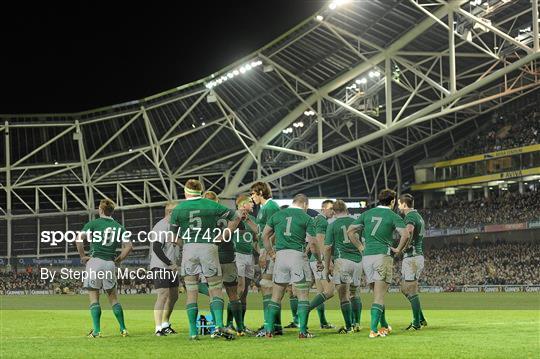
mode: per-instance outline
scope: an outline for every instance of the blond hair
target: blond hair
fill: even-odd
[[[105,216],[110,216],[113,214],[115,207],[115,205],[113,201],[109,199],[102,199],[100,202],[99,207],[103,212]]]

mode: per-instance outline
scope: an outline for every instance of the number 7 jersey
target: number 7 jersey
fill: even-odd
[[[388,207],[384,206],[378,206],[361,214],[359,218],[353,222],[353,224],[363,226],[362,237],[365,241],[365,246],[364,255],[391,254],[390,248],[393,244],[393,232],[398,228],[405,228],[405,224],[402,218]]]

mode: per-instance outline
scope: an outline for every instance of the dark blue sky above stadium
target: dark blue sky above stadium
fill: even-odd
[[[198,1],[191,3],[184,1],[171,5],[166,2],[124,3],[120,4],[80,2],[39,5],[23,3],[3,12],[3,20],[0,24],[0,40],[2,44],[2,55],[0,59],[0,76],[1,80],[0,113],[74,112],[123,102],[148,96],[203,77],[252,52],[291,28],[318,10],[326,2],[318,0],[287,0],[253,1]]]

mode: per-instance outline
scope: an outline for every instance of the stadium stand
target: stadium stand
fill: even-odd
[[[537,219],[540,215],[540,192],[536,191],[532,191],[521,194],[505,191],[501,195],[469,201],[453,197],[447,197],[437,203],[431,208],[422,210],[423,215],[426,223],[426,227],[431,229],[460,228],[472,228],[480,225],[493,224],[502,224],[524,222]]]
[[[493,121],[485,130],[466,140],[454,151],[451,157],[455,158],[501,150],[531,145],[540,143],[540,107],[536,105],[532,108],[527,108],[521,111],[515,112],[506,112],[502,114],[494,116]]]

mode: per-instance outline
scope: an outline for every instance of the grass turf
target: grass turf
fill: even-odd
[[[240,358],[293,358],[316,357],[348,358],[361,356],[404,357],[501,357],[536,357],[540,351],[540,296],[536,293],[447,293],[435,294],[421,293],[422,303],[429,326],[417,332],[402,331],[410,323],[411,315],[407,302],[400,294],[388,294],[387,307],[387,319],[395,331],[387,338],[368,339],[369,325],[369,295],[363,293],[362,332],[340,336],[333,330],[320,330],[316,312],[311,313],[309,326],[317,337],[309,340],[297,340],[297,330],[287,329],[284,336],[271,339],[243,337],[231,342],[204,337],[198,342],[187,341],[187,320],[181,297],[172,318],[173,325],[180,335],[154,338],[152,310],[130,308],[152,308],[154,295],[121,296],[130,337],[120,338],[116,321],[105,298],[101,299],[103,311],[101,327],[105,338],[89,339],[84,336],[92,326],[88,310],[62,310],[53,308],[53,304],[59,307],[58,303],[75,303],[86,308],[86,298],[82,296],[48,296],[0,297],[2,308],[0,312],[0,358],[42,357],[70,357],[103,358],[107,356],[122,357],[172,357],[197,358],[201,357]],[[343,321],[335,297],[327,305],[327,319],[338,327]],[[257,328],[262,322],[262,310],[254,309],[247,312],[246,321],[249,328]],[[289,322],[291,315],[287,308],[288,300],[285,296],[282,316],[284,325]],[[260,295],[252,294],[249,299],[251,308],[260,308]],[[33,304],[37,309],[14,309],[17,302],[25,308]]]

